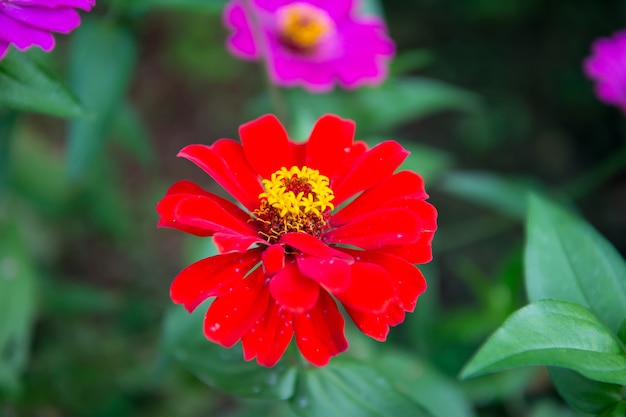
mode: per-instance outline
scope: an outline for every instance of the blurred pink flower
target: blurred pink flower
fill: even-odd
[[[592,52],[591,56],[587,57],[584,62],[584,69],[588,77],[596,82],[595,91],[598,98],[605,103],[617,106],[626,112],[626,30],[622,30],[613,34],[612,38],[600,38],[596,39],[592,46]]]
[[[291,87],[299,85],[313,92],[323,92],[331,90],[337,82],[344,88],[355,88],[365,84],[378,84],[386,78],[388,63],[394,53],[394,44],[387,35],[384,22],[377,17],[358,15],[357,0],[231,0],[224,11],[224,22],[233,31],[227,41],[227,46],[231,53],[239,58],[251,60],[266,59],[269,78],[274,84]]]
[[[38,46],[48,53],[54,48],[55,42],[51,32],[68,33],[80,25],[80,17],[75,8],[79,8],[89,12],[95,4],[95,0],[0,0],[0,60],[5,56],[10,45],[13,44],[18,50],[23,51],[33,46]]]

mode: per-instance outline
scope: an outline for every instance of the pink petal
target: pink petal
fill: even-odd
[[[315,124],[306,146],[306,158],[305,165],[311,168],[319,170],[321,174],[333,179],[338,171],[344,166],[343,162],[350,150],[353,141],[355,129],[355,124],[352,120],[342,119],[333,115],[323,115]]]
[[[327,290],[332,293],[339,293],[346,290],[350,284],[351,270],[349,263],[337,258],[322,258],[301,254],[296,258],[300,272],[306,277],[317,282]]]
[[[286,264],[284,268],[280,271],[271,279],[269,287],[272,297],[286,310],[296,313],[300,313],[310,310],[317,302],[319,292],[319,285],[315,282],[301,275],[293,261]]]
[[[184,305],[187,310],[191,312],[200,304],[209,297],[229,294],[243,279],[254,266],[260,261],[261,255],[260,250],[251,250],[242,254],[237,253],[233,254],[219,255],[203,259],[188,266],[177,275],[170,288],[170,297],[174,303]]]
[[[336,355],[346,350],[348,346],[344,333],[344,320],[335,303],[331,296],[324,291],[321,291],[317,303],[313,309],[306,313],[294,314],[294,325],[296,336],[296,343],[303,356],[312,364],[318,366],[324,366],[328,364],[331,357]]]
[[[350,282],[350,286],[343,292],[336,295],[341,303],[354,309],[371,313],[383,313],[391,302],[396,300],[397,294],[389,275],[382,267],[372,263],[356,262],[352,267],[352,276]]]
[[[418,240],[422,229],[420,219],[412,212],[403,208],[392,208],[380,210],[360,216],[349,223],[328,232],[324,235],[325,240],[331,243],[353,245],[365,249],[377,249],[390,245],[413,243]]]
[[[255,60],[260,58],[260,52],[252,32],[252,28],[248,18],[246,15],[245,10],[240,1],[235,0],[226,5],[223,15],[224,25],[232,31],[227,40],[226,44],[229,51],[234,55],[242,59]]]
[[[296,164],[290,150],[289,139],[286,131],[276,116],[269,114],[247,123],[240,126],[239,132],[245,154],[247,159],[252,167],[265,179],[270,178],[271,174],[283,167],[289,169]]]
[[[350,197],[359,192],[376,185],[390,177],[409,154],[401,145],[394,141],[385,141],[363,154],[353,163],[351,168],[344,177],[340,179],[332,186],[335,196],[333,203],[337,206]]]
[[[24,50],[35,45],[47,52],[51,51],[55,44],[54,39],[50,32],[34,28],[19,22],[1,13],[0,14],[0,28],[2,28],[1,37],[4,41],[14,44],[16,48],[23,51]]]
[[[280,245],[271,245],[263,252],[262,256],[263,266],[266,276],[270,276],[282,270],[285,266],[285,253],[284,248]]]
[[[204,331],[206,338],[227,348],[234,345],[264,314],[270,298],[268,289],[265,283],[265,278],[260,268],[258,268],[228,295],[218,297],[210,306],[204,319]]]
[[[82,9],[86,11],[90,11],[92,7],[96,4],[95,0],[12,0],[11,2],[16,5],[33,6],[38,6],[50,8],[67,7],[72,7]]]
[[[31,27],[47,31],[54,31],[64,33],[68,33],[80,25],[80,16],[73,8],[61,8],[25,7],[18,6],[11,3],[3,3],[2,12],[12,18]]]
[[[243,204],[248,210],[252,211],[259,207],[258,195],[264,191],[256,174],[246,163],[240,145],[232,140],[222,139],[210,146],[202,145],[190,145],[181,150],[178,155],[187,159],[196,164],[208,174],[237,200]]]
[[[365,191],[354,200],[332,215],[331,219],[332,225],[340,225],[348,222],[358,216],[378,209],[385,206],[389,202],[409,196],[415,199],[424,199],[429,198],[424,189],[424,182],[421,176],[411,171],[402,171],[395,174],[380,184]]]
[[[326,244],[319,239],[311,235],[304,233],[284,233],[279,240],[279,243],[285,245],[292,247],[306,254],[321,258],[340,258],[350,263],[354,262],[351,256],[341,251],[331,247]]]
[[[256,357],[259,364],[268,367],[273,367],[280,359],[291,341],[293,334],[292,314],[279,306],[275,301],[270,299],[269,305],[266,312],[242,338],[242,342],[245,360],[250,360]]]

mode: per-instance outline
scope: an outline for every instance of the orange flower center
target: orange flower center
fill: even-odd
[[[261,180],[266,192],[259,194],[260,207],[253,212],[254,218],[259,224],[259,232],[269,243],[275,243],[282,234],[289,232],[307,233],[319,237],[326,228],[328,224],[327,220],[334,206],[331,202],[334,198],[333,192],[329,186],[329,178],[321,174],[316,170],[304,166],[300,168],[295,166],[290,169],[283,167],[271,175],[270,179]]]
[[[307,3],[293,3],[284,6],[277,11],[279,36],[282,45],[293,52],[302,53],[312,53],[323,38],[329,33],[334,31],[334,24],[332,20],[325,11]]]

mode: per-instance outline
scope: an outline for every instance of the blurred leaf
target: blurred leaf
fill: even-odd
[[[155,155],[147,128],[143,122],[135,107],[130,102],[126,101],[117,111],[113,120],[113,135],[124,148],[141,163],[145,166],[149,166],[155,163]]]
[[[373,134],[378,135],[391,128],[405,122],[418,120],[444,110],[454,110],[472,112],[479,107],[478,98],[472,93],[445,83],[425,78],[409,77],[397,79],[390,79],[385,83],[376,87],[365,87],[350,91],[337,90],[328,94],[310,94],[298,89],[287,90],[289,108],[293,113],[293,128],[290,132],[295,139],[305,139],[310,131],[314,121],[323,114],[332,113],[358,122],[357,136],[361,137]]]
[[[186,10],[194,10],[206,12],[221,12],[229,0],[134,0],[135,6],[158,7]]]
[[[210,303],[205,302],[196,309],[193,314],[189,314],[182,306],[172,307],[166,315],[162,343],[162,348],[166,356],[195,375],[206,384],[238,396],[250,398],[279,399],[287,399],[293,395],[296,376],[296,369],[289,365],[285,359],[272,368],[266,368],[259,365],[255,362],[247,362],[243,360],[243,355],[239,345],[230,349],[226,349],[207,340],[203,334],[203,322],[205,313]]]
[[[420,174],[424,179],[427,185],[439,177],[451,167],[453,158],[450,154],[441,150],[431,147],[418,144],[412,141],[401,140],[401,145],[411,152],[400,169],[404,169],[411,170]]]
[[[417,361],[414,356],[395,351],[390,352],[373,361],[373,365],[389,378],[389,380],[396,389],[427,409],[433,417],[471,417],[475,416],[470,403],[459,389],[457,384],[432,368],[428,364]]]
[[[609,242],[588,224],[560,207],[537,196],[532,196],[529,201],[529,212],[527,224],[527,240],[525,256],[526,284],[528,296],[531,301],[543,299],[552,299],[573,302],[587,307],[613,331],[617,332],[622,321],[626,315],[626,264],[621,256]]]
[[[217,248],[213,242],[212,238],[193,236],[195,235],[186,235],[183,253],[183,258],[186,263],[190,264],[205,258],[219,254]]]
[[[469,172],[457,171],[446,174],[438,186],[445,191],[483,206],[491,207],[507,215],[521,219],[525,218],[528,194],[539,187],[529,181],[509,178],[486,172]]]
[[[619,403],[609,407],[609,408],[601,413],[600,413],[598,417],[622,417],[626,416],[626,401],[623,401]]]
[[[493,374],[485,375],[480,378],[472,379],[464,382],[462,386],[463,390],[472,401],[477,404],[486,404],[496,402],[506,402],[515,397],[519,396],[519,393],[524,391],[537,377],[538,368],[517,368]]]
[[[626,384],[626,356],[610,331],[588,309],[576,304],[552,300],[541,300],[522,308],[509,317],[505,322],[487,341],[465,367],[461,374],[461,378],[467,378],[516,367],[540,365],[563,367],[574,370],[592,379],[604,382]]]
[[[7,188],[11,151],[12,133],[17,117],[17,111],[0,109],[0,200],[3,198]]]
[[[360,14],[372,16],[377,16],[384,19],[382,7],[380,0],[362,0],[359,4],[358,10]]]
[[[33,262],[30,258],[15,222],[6,222],[0,226],[0,304],[2,311],[0,315],[0,392],[5,391],[11,392],[17,388],[19,374],[25,365],[27,360],[32,322],[35,308],[34,289],[35,272],[33,268]]]
[[[534,406],[532,411],[529,415],[529,417],[574,417],[577,415],[570,409],[562,405],[556,403],[552,401],[543,401],[538,404]]]
[[[626,319],[623,319],[621,323],[618,330],[617,334],[618,338],[622,343],[622,344],[626,345]]]
[[[73,121],[70,125],[68,136],[68,172],[72,178],[78,178],[87,167],[91,165],[102,150],[105,138],[109,132],[117,110],[121,105],[126,89],[131,77],[136,55],[135,41],[127,31],[104,20],[85,19],[81,26],[72,36],[72,47],[70,65],[70,78],[73,89],[94,114],[92,118]]]
[[[433,56],[430,51],[423,49],[415,49],[413,50],[403,51],[399,52],[391,63],[390,72],[395,75],[395,76],[405,74],[424,68],[432,62]]]
[[[584,377],[578,373],[568,369],[551,367],[548,370],[557,390],[563,399],[572,407],[585,413],[596,414],[623,399],[622,394],[622,388],[620,385],[601,382],[591,380]]]
[[[295,414],[302,417],[339,416],[380,417],[409,415],[413,417],[432,416],[426,410],[395,389],[387,378],[370,366],[351,362],[331,362],[329,366],[318,368],[305,368],[299,374],[296,392],[290,403]]]
[[[11,50],[0,62],[0,104],[16,109],[44,113],[61,117],[75,117],[84,116],[85,112],[79,101],[54,75],[34,61],[26,54]]]

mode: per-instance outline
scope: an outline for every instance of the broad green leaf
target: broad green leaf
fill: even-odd
[[[418,120],[444,110],[457,110],[472,113],[480,105],[477,97],[469,92],[442,82],[418,77],[391,79],[378,87],[365,87],[351,91],[336,90],[329,94],[310,94],[298,89],[286,91],[293,124],[290,133],[298,140],[306,139],[314,121],[323,114],[332,113],[342,117],[358,121],[357,136],[362,137],[371,134],[380,134],[386,130],[405,122]]]
[[[618,330],[617,334],[618,338],[622,343],[622,344],[626,345],[626,319],[623,319],[621,323]]]
[[[598,417],[622,417],[626,416],[626,401],[623,401],[619,403],[612,406],[611,406],[598,415]]]
[[[117,111],[113,120],[113,134],[119,144],[127,151],[138,161],[145,166],[151,166],[155,160],[155,154],[153,149],[148,131],[136,109],[131,103],[125,102]]]
[[[227,3],[227,0],[135,0],[133,6],[138,7],[142,6],[145,7],[158,7],[175,9],[186,10],[193,10],[205,12],[215,12],[213,13],[221,12]]]
[[[404,395],[396,390],[388,379],[372,367],[362,364],[350,362],[331,362],[329,366],[318,368],[307,368],[300,371],[295,395],[291,398],[290,403],[295,414],[302,417],[339,416],[379,417],[396,416],[410,416],[414,417],[431,416],[427,411]]]
[[[433,60],[433,55],[429,50],[423,49],[416,49],[399,52],[391,63],[391,67],[390,69],[391,73],[397,76],[403,74],[418,70],[423,68],[430,64]]]
[[[4,222],[0,227],[0,304],[2,311],[0,315],[0,391],[12,391],[17,387],[19,375],[26,363],[28,355],[31,330],[35,307],[34,290],[35,272],[30,258],[21,237],[16,222]]]
[[[568,369],[550,367],[548,370],[557,390],[561,396],[571,407],[586,413],[592,414],[596,414],[623,399],[622,394],[622,386],[615,384],[611,384],[590,380],[575,372]]]
[[[457,384],[427,364],[416,360],[414,356],[395,351],[387,351],[389,352],[371,363],[383,374],[388,377],[390,382],[399,392],[403,393],[430,412],[433,417],[471,417],[475,416],[470,403],[464,396]]]
[[[176,306],[170,309],[166,316],[162,344],[163,351],[167,357],[192,373],[205,383],[211,386],[241,397],[273,399],[287,399],[293,395],[296,376],[296,369],[288,364],[284,360],[280,362],[273,368],[266,368],[259,365],[255,362],[247,362],[243,360],[243,355],[239,345],[227,350],[205,339],[203,332],[203,318],[210,303],[204,303],[192,314],[187,313],[185,309],[180,306]]]
[[[505,322],[487,341],[465,367],[461,374],[462,379],[522,366],[540,365],[562,367],[576,371],[589,378],[602,382],[626,384],[626,356],[609,329],[584,307],[576,304],[552,300],[541,300],[522,308],[510,316]]]
[[[470,172],[456,171],[448,174],[443,177],[439,185],[444,191],[466,199],[480,205],[490,207],[515,218],[523,219],[526,214],[527,199],[530,192],[538,187],[526,180],[508,178],[485,172]]]
[[[611,244],[588,224],[576,216],[548,201],[533,195],[529,201],[529,211],[527,225],[527,241],[525,255],[526,284],[529,300],[552,299],[566,301],[579,304],[588,308],[615,333],[626,315],[626,264],[624,260]]]
[[[136,46],[133,37],[123,29],[105,20],[85,19],[80,28],[73,34],[70,65],[70,77],[72,88],[93,114],[92,118],[73,121],[70,125],[68,136],[68,172],[72,178],[78,178],[94,161],[102,149],[117,110],[120,106],[130,79],[136,56]]]
[[[0,104],[16,109],[44,113],[61,117],[78,117],[86,115],[84,109],[77,98],[50,72],[32,59],[27,54],[16,51],[12,51],[0,61]]]

